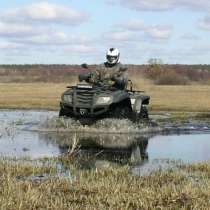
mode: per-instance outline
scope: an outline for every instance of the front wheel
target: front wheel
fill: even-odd
[[[111,113],[111,117],[113,117],[119,119],[129,119],[131,116],[131,108],[127,106],[117,106]]]
[[[142,119],[149,119],[148,110],[146,106],[142,106],[141,109],[140,113],[139,114],[139,118]]]
[[[133,122],[145,121],[149,119],[149,117],[147,107],[143,106],[142,105],[140,113],[133,113],[133,119],[132,117]]]
[[[95,119],[91,118],[80,118],[79,120],[80,124],[84,126],[87,125],[89,126],[94,124],[96,121]]]
[[[67,113],[62,107],[59,112],[59,117],[62,117],[67,116]]]

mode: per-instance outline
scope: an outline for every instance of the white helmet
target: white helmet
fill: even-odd
[[[106,56],[107,61],[108,63],[113,65],[117,63],[119,63],[119,59],[120,53],[118,49],[116,48],[112,48],[108,49]]]

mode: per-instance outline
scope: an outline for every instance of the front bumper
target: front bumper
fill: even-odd
[[[109,106],[104,105],[88,107],[84,106],[75,106],[62,102],[60,102],[60,108],[64,110],[67,115],[71,117],[76,117],[80,118],[85,117],[89,117],[91,118],[98,117],[108,112],[109,110]]]

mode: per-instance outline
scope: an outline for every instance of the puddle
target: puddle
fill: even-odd
[[[12,135],[5,135],[0,138],[0,154],[1,156],[10,157],[28,157],[33,159],[34,158],[51,157],[56,156],[60,154],[60,151],[57,145],[52,144],[49,142],[45,141],[45,139],[40,138],[40,137],[39,133],[29,132],[22,131],[22,132],[18,131],[18,132]]]
[[[149,160],[142,161],[142,163],[141,164],[132,166],[131,169],[130,168],[132,174],[136,175],[145,176],[143,175],[148,175],[153,172],[161,172],[167,170],[173,169],[173,170],[177,168],[180,164],[184,164],[183,163],[182,161],[176,161],[168,159],[154,159],[154,160],[147,161]]]
[[[58,155],[60,152],[57,146],[46,142],[46,141],[40,138],[39,133],[24,131],[31,128],[38,128],[41,122],[45,121],[47,119],[56,115],[56,112],[40,111],[33,111],[25,110],[23,111],[19,110],[11,111],[5,110],[1,110],[0,113],[0,155],[7,157],[28,157],[32,158],[51,157]]]
[[[14,136],[18,131],[23,130],[27,130],[32,129],[30,128],[36,129],[39,127],[41,123],[54,116],[57,116],[57,113],[52,111],[45,111],[27,110],[1,110],[0,113],[0,139],[4,136]]]
[[[156,136],[150,139],[149,142],[148,153],[150,154],[150,158],[152,159],[156,158],[165,159],[163,158],[176,159],[176,160],[180,159],[185,162],[201,162],[210,160],[210,152],[209,154],[210,146],[210,134],[185,134],[183,135],[178,135],[160,136]]]
[[[182,163],[193,163],[209,161],[210,159],[210,133],[208,134],[188,134],[174,135],[176,134],[154,136],[154,134],[140,135],[100,135],[86,134],[76,136],[78,149],[76,155],[79,161],[78,164],[80,168],[88,169],[93,168],[104,168],[117,165],[131,165],[131,170],[133,174],[145,175],[153,171],[159,171],[173,168]],[[59,134],[45,134],[43,138],[48,139],[58,145],[62,153],[66,153],[74,143],[75,135]]]
[[[172,124],[165,126],[163,130],[156,130],[156,132],[132,132],[133,130],[129,128],[130,132],[122,134],[112,133],[113,134],[104,133],[85,133],[83,129],[83,133],[65,132],[38,132],[38,128],[45,122],[50,119],[55,119],[57,112],[37,111],[23,111],[19,110],[15,111],[2,110],[0,113],[0,156],[23,158],[27,157],[34,159],[46,157],[55,157],[70,151],[74,144],[79,168],[85,169],[109,167],[111,165],[131,165],[131,173],[140,175],[150,173],[151,171],[164,170],[176,166],[177,162],[181,161],[185,163],[203,162],[210,160],[210,128],[208,124],[201,122],[189,122],[182,125],[174,125]],[[109,125],[100,123],[93,128],[97,131],[99,129],[98,125]],[[126,128],[125,122],[120,122],[124,126],[123,129]],[[141,128],[134,125],[135,130]],[[39,179],[45,179],[40,175]],[[31,177],[31,179],[36,179],[36,177]],[[36,132],[31,130],[37,130]]]
[[[66,170],[62,172],[56,171],[58,172],[53,174],[45,173],[37,175],[25,176],[17,176],[16,179],[20,181],[24,181],[39,182],[51,179],[65,179],[70,182],[71,182],[71,183],[76,181],[76,177],[71,175],[70,171],[68,170]]]

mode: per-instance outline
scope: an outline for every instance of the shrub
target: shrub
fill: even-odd
[[[166,71],[158,76],[155,80],[154,83],[157,85],[185,85],[189,84],[189,80],[188,78],[176,73],[177,72],[171,71],[170,70],[168,71],[166,73]]]
[[[161,66],[162,65],[157,64],[153,64],[152,66],[151,64],[145,72],[146,77],[153,80],[157,80],[160,75],[163,74],[164,70]]]
[[[153,64],[148,67],[147,71],[145,71],[145,76],[150,79],[153,80],[156,85],[185,85],[189,83],[189,79],[186,74],[181,73],[183,72],[178,72],[174,69],[164,68],[164,66],[159,64]]]

